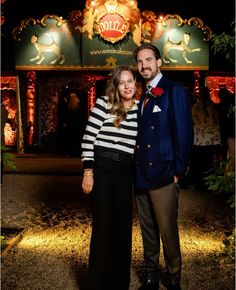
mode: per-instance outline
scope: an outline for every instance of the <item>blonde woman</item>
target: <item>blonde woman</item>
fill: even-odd
[[[134,72],[127,66],[123,65],[114,69],[106,91],[106,96],[99,97],[89,117],[82,143],[82,158],[84,169],[84,175],[82,183],[82,187],[84,192],[91,195],[91,205],[93,222],[90,249],[87,290],[128,290],[130,282],[131,248],[132,224],[132,199],[133,177],[133,156],[136,144],[137,126],[137,105],[135,100],[136,86],[136,80]]]

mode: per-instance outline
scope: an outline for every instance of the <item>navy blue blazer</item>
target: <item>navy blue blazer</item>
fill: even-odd
[[[193,142],[193,124],[192,120],[189,96],[185,88],[181,84],[168,80],[163,75],[157,86],[161,88],[165,91],[161,96],[151,97],[142,114],[142,109],[144,96],[141,97],[138,109],[138,130],[136,156],[136,183],[137,189],[155,189],[169,184],[173,182],[175,175],[180,177],[185,174],[190,162],[190,158]]]

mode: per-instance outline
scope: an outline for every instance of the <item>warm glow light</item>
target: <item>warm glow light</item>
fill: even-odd
[[[180,239],[182,255],[184,260],[188,261],[199,256],[199,252],[202,255],[208,255],[214,253],[221,253],[223,249],[223,242],[222,244],[223,237],[215,236],[214,238],[211,233],[206,233],[206,232],[194,227],[195,228],[188,229],[180,228]],[[133,243],[135,250],[135,254],[142,258],[143,254],[143,248],[141,239],[141,235],[139,227],[138,224],[133,226]],[[163,254],[161,254],[161,260],[163,263]],[[162,247],[161,250],[162,253]]]
[[[81,252],[81,249],[87,253],[89,246],[87,242],[89,240],[86,235],[90,235],[90,228],[88,225],[86,232],[81,232],[81,230],[76,228],[72,229],[70,228],[66,229],[60,228],[59,229],[53,228],[36,231],[32,231],[26,232],[24,236],[18,245],[19,248],[23,249],[32,250],[37,252],[55,254],[63,254],[63,256],[71,256],[71,248],[75,248],[73,249]],[[73,243],[70,242],[73,241]]]
[[[79,252],[82,256],[87,257],[89,249],[89,239],[91,232],[91,227],[88,225],[81,230],[80,228],[71,228],[65,229],[61,228],[47,229],[36,231],[26,232],[19,244],[18,247],[22,249],[35,251],[41,253],[59,254],[65,256],[70,256],[72,251]],[[189,260],[199,255],[199,253],[206,255],[214,253],[221,252],[223,248],[223,242],[222,244],[223,237],[213,236],[212,233],[207,233],[198,228],[184,229],[180,227],[180,237],[182,253],[185,260]],[[134,255],[141,259],[143,255],[143,249],[140,229],[138,222],[134,222],[133,227],[133,247],[135,251]]]
[[[218,236],[214,237],[213,238],[212,234],[208,234],[204,231],[204,235],[200,230],[192,228],[194,229],[182,230],[180,230],[180,234],[181,244],[184,245],[183,250],[187,252],[189,254],[190,252],[193,256],[194,254],[198,255],[199,251],[205,254],[208,254],[222,251],[223,247],[223,242],[222,244],[223,236],[222,238]]]

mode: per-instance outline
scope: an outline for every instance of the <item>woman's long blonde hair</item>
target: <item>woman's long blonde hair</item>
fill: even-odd
[[[112,74],[111,78],[108,82],[108,83],[106,91],[106,95],[108,96],[108,102],[111,106],[111,114],[113,114],[117,116],[117,117],[114,121],[114,123],[115,127],[119,128],[122,121],[126,118],[127,114],[127,111],[126,111],[122,101],[118,90],[118,86],[120,82],[120,78],[121,72],[125,71],[129,71],[133,76],[135,81],[136,80],[136,76],[133,70],[128,66],[124,65],[120,65],[115,68]],[[135,98],[135,95],[132,97]]]

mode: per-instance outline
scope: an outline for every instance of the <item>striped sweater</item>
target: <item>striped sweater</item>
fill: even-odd
[[[84,168],[93,168],[94,156],[94,151],[95,147],[103,148],[105,149],[132,155],[135,149],[137,132],[137,101],[131,110],[127,112],[127,118],[121,122],[121,126],[122,127],[118,128],[114,126],[113,122],[116,116],[110,113],[110,106],[108,103],[108,97],[103,96],[98,98],[97,98],[96,102],[90,115],[88,121],[83,138],[82,143],[82,159]]]

